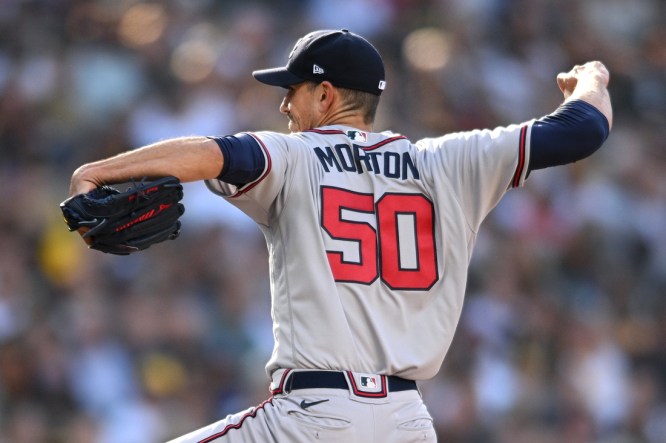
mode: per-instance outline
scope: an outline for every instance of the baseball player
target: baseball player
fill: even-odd
[[[237,206],[257,223],[268,241],[275,347],[266,367],[272,396],[265,402],[172,441],[180,443],[235,442],[434,442],[436,437],[431,418],[417,388],[417,381],[432,378],[438,371],[450,345],[462,309],[468,265],[481,222],[509,189],[520,187],[535,170],[576,161],[593,154],[607,138],[612,122],[607,69],[599,62],[588,62],[556,77],[565,102],[549,116],[497,129],[457,133],[413,142],[398,133],[373,131],[373,120],[380,96],[387,85],[382,57],[367,40],[346,30],[311,32],[297,42],[285,66],[252,73],[258,81],[287,89],[279,111],[287,116],[290,133],[250,132],[221,137],[190,137],[167,140],[80,167],[72,176],[70,195],[82,194],[102,184],[124,182],[133,177],[175,176],[184,182],[204,180],[210,190]]]

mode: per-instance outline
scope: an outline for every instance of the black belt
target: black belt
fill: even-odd
[[[349,383],[343,372],[327,371],[295,371],[290,373],[286,383],[286,391],[302,389],[330,388],[331,389],[350,389]],[[376,376],[386,380],[387,387],[389,392],[394,392],[410,390],[417,390],[417,385],[415,381],[405,379],[395,376]],[[350,372],[350,378],[353,384],[352,388],[354,391],[361,390],[355,385]]]

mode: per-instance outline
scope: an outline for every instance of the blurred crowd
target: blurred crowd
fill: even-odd
[[[269,395],[264,365],[272,349],[268,268],[264,239],[252,222],[199,183],[186,184],[184,227],[180,238],[131,256],[119,257],[88,250],[64,225],[57,205],[67,196],[70,173],[80,164],[172,136],[232,134],[244,130],[286,130],[286,119],[277,112],[283,91],[259,84],[249,75],[253,69],[282,65],[297,38],[315,28],[347,28],[368,37],[383,53],[389,74],[375,129],[399,132],[415,140],[448,132],[518,123],[552,112],[563,99],[554,81],[557,73],[589,60],[602,60],[610,70],[615,123],[606,145],[592,157],[572,165],[534,172],[523,189],[510,191],[482,226],[471,268],[466,303],[452,348],[439,374],[421,386],[442,443],[666,443],[666,1],[660,0],[175,0],[146,2],[135,0],[1,0],[0,5],[0,287],[0,443],[159,443],[265,400]]]

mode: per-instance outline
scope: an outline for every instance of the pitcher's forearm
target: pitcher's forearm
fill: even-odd
[[[70,185],[70,195],[80,194],[105,184],[123,183],[144,178],[153,178],[167,176],[175,176],[182,182],[188,182],[213,178],[217,177],[223,167],[223,159],[220,149],[214,141],[204,137],[185,137],[162,141],[134,150],[125,152],[106,159],[86,164],[78,168],[73,174]]]

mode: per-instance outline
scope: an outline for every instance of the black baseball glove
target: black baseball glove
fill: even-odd
[[[181,225],[179,218],[184,212],[183,204],[179,203],[183,196],[182,185],[176,177],[164,177],[151,182],[143,182],[134,185],[123,192],[109,186],[102,186],[87,193],[71,197],[59,204],[69,231],[78,231],[90,248],[113,254],[124,255],[146,249],[156,243],[177,238],[179,234]]]

